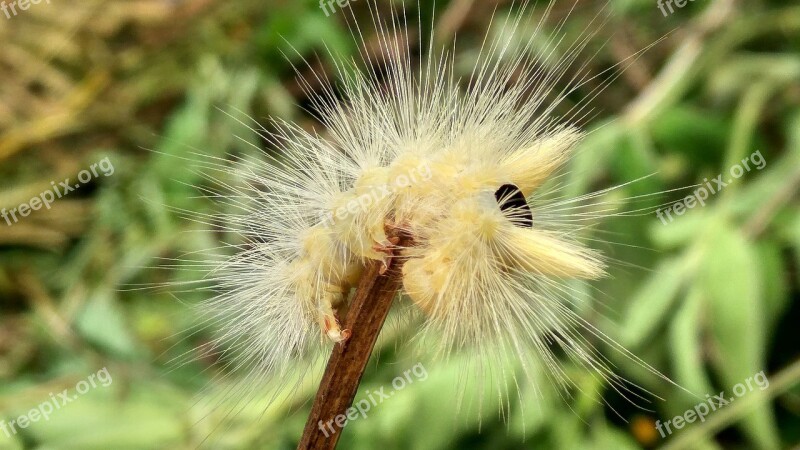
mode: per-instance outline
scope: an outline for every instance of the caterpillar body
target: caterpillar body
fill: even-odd
[[[522,362],[526,376],[544,366],[550,381],[564,391],[577,387],[557,361],[557,350],[604,380],[623,395],[631,393],[631,385],[612,370],[612,364],[597,350],[591,340],[605,343],[660,377],[665,378],[574,312],[564,298],[572,294],[564,279],[596,279],[605,275],[605,258],[579,241],[581,222],[595,217],[588,213],[566,220],[559,212],[593,196],[542,204],[542,189],[565,164],[584,134],[572,123],[587,114],[584,101],[569,109],[569,117],[551,117],[567,96],[581,86],[581,78],[568,80],[569,89],[555,87],[590,39],[585,37],[568,47],[563,57],[546,72],[539,64],[561,40],[557,34],[531,59],[533,37],[517,45],[501,40],[487,43],[465,90],[454,75],[454,61],[445,52],[429,55],[415,70],[409,47],[388,39],[389,32],[378,22],[383,60],[363,62],[385,66],[386,74],[360,71],[343,62],[336,65],[343,83],[309,96],[326,131],[324,136],[277,120],[272,130],[255,129],[276,152],[265,152],[266,163],[238,160],[211,163],[209,177],[224,187],[217,197],[235,212],[217,215],[215,222],[243,237],[235,255],[210,261],[208,279],[216,284],[217,293],[204,308],[223,333],[213,345],[238,354],[236,366],[253,374],[253,378],[281,378],[300,355],[323,355],[328,346],[348,339],[351,331],[342,328],[340,320],[365,265],[374,259],[390,265],[389,254],[399,254],[406,260],[402,270],[402,298],[409,300],[424,318],[419,334],[436,336],[436,349],[446,354],[467,348],[490,360],[482,366],[494,371],[510,354]],[[414,239],[409,248],[396,248],[397,241],[387,236],[386,227],[400,228]],[[503,26],[514,34],[528,4],[524,1],[520,12]],[[543,18],[555,4],[549,2]]]

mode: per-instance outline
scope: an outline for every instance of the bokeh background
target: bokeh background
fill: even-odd
[[[326,17],[315,1],[115,0],[50,0],[0,21],[0,208],[11,209],[108,156],[115,170],[11,226],[0,221],[0,420],[8,422],[105,367],[114,378],[110,387],[99,387],[10,437],[0,431],[0,449],[170,449],[206,447],[225,449],[292,449],[300,436],[315,385],[309,381],[267,409],[257,400],[233,415],[192,405],[236,381],[222,362],[191,349],[209,342],[211,330],[185,333],[200,320],[191,307],[204,298],[202,293],[134,289],[196,278],[198,273],[166,260],[213,246],[221,239],[220,231],[188,221],[172,208],[211,213],[215,205],[191,187],[205,182],[180,159],[197,152],[213,156],[258,155],[248,143],[269,146],[226,113],[238,111],[266,124],[268,116],[294,121],[307,129],[318,127],[292,65],[308,59],[312,69],[333,74],[327,50],[355,57],[358,48],[341,13]],[[653,175],[609,195],[612,200],[677,189],[713,178],[757,150],[766,158],[766,168],[750,172],[720,194],[664,227],[653,214],[610,217],[585,234],[601,248],[615,260],[611,278],[580,288],[579,313],[689,391],[716,395],[764,370],[771,386],[750,392],[727,407],[662,439],[653,424],[682,413],[701,401],[648,374],[600,345],[622,374],[667,400],[652,402],[650,411],[633,408],[609,390],[606,397],[615,410],[577,394],[565,402],[543,380],[541,397],[511,395],[512,413],[503,419],[491,400],[478,410],[461,410],[451,389],[461,367],[458,356],[449,361],[420,359],[409,345],[414,328],[392,327],[376,349],[379,361],[369,367],[361,390],[378,388],[420,361],[429,375],[346,427],[340,449],[488,449],[791,448],[800,442],[800,303],[800,197],[800,6],[794,1],[695,0],[664,18],[654,0],[612,0],[608,22],[581,55],[593,75],[622,62],[628,68],[591,103],[595,113],[581,125],[591,132],[570,167],[568,195],[577,195]],[[468,75],[484,34],[501,32],[489,23],[494,9],[500,18],[513,9],[510,1],[456,0],[421,3],[424,24],[435,15],[436,47],[451,46],[456,33],[460,75]],[[551,30],[568,15],[566,42],[577,39],[605,1],[559,1],[545,26]],[[380,50],[365,0],[352,0],[351,7],[372,53]],[[625,203],[621,213],[679,200],[690,192],[684,189]],[[598,382],[565,361],[566,368],[588,389]],[[537,3],[521,35],[532,32],[544,2]],[[575,102],[589,97],[597,84],[591,82],[572,96]],[[169,361],[187,351],[191,362],[177,366]],[[389,1],[379,0],[381,15],[390,17]],[[417,2],[406,2],[410,17],[417,17]],[[664,38],[637,58],[627,58]],[[299,72],[308,77],[311,70],[300,63]]]

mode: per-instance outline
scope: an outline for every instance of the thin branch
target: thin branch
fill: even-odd
[[[345,319],[344,328],[351,330],[352,334],[347,341],[334,347],[307,422],[297,450],[330,450],[335,449],[343,427],[347,424],[343,419],[354,398],[373,349],[401,283],[402,258],[394,261],[387,273],[381,274],[382,263],[378,261],[371,261],[362,277]],[[403,248],[408,246],[410,239],[402,236],[397,246]]]
[[[729,405],[693,428],[683,433],[677,438],[670,441],[659,450],[687,449],[691,448],[704,437],[710,437],[739,420],[756,407],[768,407],[763,404],[800,384],[800,358],[787,366],[778,373],[771,377],[769,385],[765,390],[755,391],[735,404]]]

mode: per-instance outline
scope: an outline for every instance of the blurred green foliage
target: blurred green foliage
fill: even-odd
[[[210,330],[184,333],[199,322],[191,308],[203,294],[136,288],[198,278],[198,274],[171,259],[219,244],[220,234],[183,218],[177,211],[214,212],[215,205],[191,186],[205,183],[186,163],[194,152],[257,158],[263,139],[229,115],[247,114],[266,125],[268,116],[295,121],[305,128],[317,127],[292,65],[310,80],[311,70],[334,76],[333,57],[356,58],[358,49],[341,13],[327,18],[315,2],[108,1],[91,0],[77,4],[42,4],[8,20],[0,15],[0,208],[11,208],[109,155],[116,174],[102,178],[11,227],[0,221],[0,419],[8,422],[106,366],[115,379],[111,387],[94,389],[56,413],[10,437],[0,431],[0,449],[270,448],[294,448],[302,430],[315,380],[308,380],[282,402],[253,402],[229,417],[230,404],[213,411],[193,407],[196,398],[223,391],[232,381],[223,363],[193,350],[211,339]],[[580,396],[564,401],[542,376],[538,387],[522,385],[524,403],[512,398],[512,415],[499,417],[499,399],[487,391],[481,405],[468,394],[462,405],[452,385],[461,375],[462,359],[423,361],[430,378],[409,387],[344,430],[340,449],[536,448],[629,449],[669,446],[684,448],[787,448],[800,441],[800,375],[798,371],[800,254],[800,6],[790,1],[696,1],[664,18],[653,0],[614,0],[608,22],[582,54],[590,74],[601,74],[617,63],[627,69],[591,102],[595,113],[582,124],[590,133],[572,162],[565,185],[572,196],[647,177],[610,194],[608,199],[631,198],[626,210],[585,233],[616,261],[611,277],[592,286],[574,286],[585,295],[575,303],[582,316],[690,392],[716,395],[763,370],[771,379],[770,389],[749,394],[769,401],[730,406],[706,422],[690,424],[662,441],[653,425],[685,412],[702,400],[650,375],[605,345],[597,344],[622,374],[667,401],[654,400],[651,411],[633,408],[609,390],[607,407]],[[438,45],[446,47],[457,30],[460,76],[468,77],[484,34],[502,32],[489,24],[495,7],[500,17],[512,10],[511,2],[443,1],[421,7],[423,22],[436,15]],[[648,209],[682,199],[705,178],[712,179],[758,149],[768,163],[665,227]],[[387,327],[359,394],[379,388],[419,360],[410,344],[413,328]],[[546,26],[552,31],[567,14],[567,43],[582,35],[604,1],[558,1]],[[351,3],[368,45],[376,40],[366,2]],[[566,369],[586,388],[598,382],[565,360]],[[544,6],[539,0],[521,35],[529,37]],[[577,102],[594,95],[591,82],[572,95]],[[192,362],[176,367],[169,359],[187,353]],[[417,2],[407,1],[408,17],[417,19]],[[628,57],[664,37],[663,41],[633,59]],[[379,1],[382,16],[389,18],[389,2]]]

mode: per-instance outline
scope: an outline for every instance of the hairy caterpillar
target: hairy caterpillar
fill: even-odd
[[[372,259],[388,263],[392,251],[407,259],[402,272],[403,295],[425,318],[419,335],[434,335],[441,354],[472,348],[495,371],[510,354],[525,362],[523,368],[547,367],[549,380],[564,391],[577,387],[557,362],[557,350],[609,383],[617,391],[637,396],[586,336],[605,343],[659,375],[570,309],[564,298],[571,294],[563,279],[597,279],[605,274],[604,256],[582,244],[576,232],[583,226],[564,219],[559,213],[590,197],[541,204],[541,189],[563,168],[583,134],[573,123],[588,114],[587,101],[580,101],[565,117],[555,118],[552,113],[587,80],[576,76],[557,86],[594,34],[590,33],[568,46],[558,61],[545,70],[539,60],[551,57],[563,37],[557,29],[544,49],[532,50],[533,36],[516,43],[499,39],[485,44],[466,89],[453,73],[454,57],[430,48],[427,58],[416,61],[407,46],[388,37],[405,28],[400,22],[382,23],[375,4],[369,3],[381,36],[382,60],[374,61],[362,52],[367,67],[381,66],[385,73],[359,71],[355,64],[341,62],[336,66],[343,83],[316,93],[305,83],[326,134],[316,134],[289,123],[275,122],[272,130],[258,129],[258,133],[277,152],[264,154],[267,161],[207,161],[207,176],[221,187],[212,194],[232,212],[194,219],[221,225],[243,237],[235,255],[205,262],[210,269],[205,281],[214,283],[217,294],[205,305],[209,321],[220,326],[222,334],[206,351],[237,354],[231,365],[250,373],[250,379],[285,379],[292,362],[305,355],[322,355],[328,346],[346,340],[351,330],[343,329],[339,321],[365,264]],[[414,246],[399,249],[386,233],[386,227],[400,228],[413,237]],[[513,36],[530,5],[523,1],[517,13],[501,26]],[[589,26],[601,26],[604,8]],[[542,17],[547,17],[556,2],[548,2]],[[593,218],[589,212],[577,219]]]

